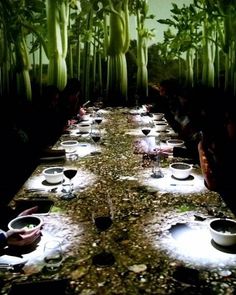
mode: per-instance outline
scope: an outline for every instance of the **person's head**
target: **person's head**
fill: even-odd
[[[49,85],[44,89],[43,100],[44,98],[44,103],[48,106],[50,106],[55,107],[59,102],[59,96],[60,92],[56,85]]]
[[[81,84],[80,80],[79,80],[75,78],[70,78],[72,79],[68,79],[67,83],[63,91],[66,95],[71,96],[69,95],[74,96],[79,97],[79,96],[81,92]]]
[[[166,79],[168,80],[163,80],[160,82],[159,89],[159,94],[162,96],[170,96],[174,95],[178,93],[179,84],[177,80],[175,79]]]
[[[74,116],[79,112],[79,108],[81,103],[81,84],[79,80],[75,78],[71,78],[73,79],[69,79],[66,86],[62,92],[62,96],[63,104],[65,104],[65,107],[67,111],[68,120],[69,119]]]

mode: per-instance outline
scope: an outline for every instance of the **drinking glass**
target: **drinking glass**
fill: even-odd
[[[63,260],[63,254],[61,244],[58,240],[49,240],[51,241],[47,241],[44,246],[44,258],[45,268],[49,271],[57,271],[61,264]]]
[[[115,261],[114,257],[112,253],[106,250],[107,249],[106,244],[106,234],[107,230],[111,227],[113,221],[114,213],[111,199],[107,199],[106,201],[102,200],[96,200],[93,207],[92,216],[92,220],[101,238],[101,246],[102,250],[97,254],[93,257],[93,263],[98,266],[102,267],[111,266]]]
[[[149,118],[142,118],[141,123],[141,129],[142,133],[146,136],[150,133],[152,128],[152,124]]]
[[[101,139],[101,130],[98,128],[92,128],[91,131],[90,136],[95,144],[96,152],[97,153],[101,153],[98,150],[99,145],[98,144]]]
[[[144,135],[147,136],[151,131],[151,127],[145,126],[143,126],[141,130]]]
[[[97,229],[100,233],[105,231],[110,228],[110,227],[112,224],[112,220],[114,216],[113,208],[112,204],[111,199],[107,199],[107,201],[104,200],[96,201],[94,203],[92,214],[92,220]]]
[[[103,118],[100,116],[95,116],[93,120],[94,120],[95,123],[99,125],[100,124],[102,123]]]
[[[63,173],[65,177],[69,179],[69,191],[67,193],[63,194],[62,198],[65,199],[71,199],[75,197],[75,194],[73,194],[73,185],[72,180],[75,176],[77,173],[77,169],[73,167],[71,168],[67,168],[63,170]]]
[[[156,154],[157,155],[153,155],[152,160],[152,175],[150,175],[154,178],[163,178],[164,176],[164,175],[161,169],[160,160],[160,155]]]
[[[162,154],[161,143],[160,137],[155,137],[155,139],[156,147],[151,156],[152,162],[152,175],[150,175],[154,178],[163,178],[164,176],[164,175],[161,169],[161,158]]]

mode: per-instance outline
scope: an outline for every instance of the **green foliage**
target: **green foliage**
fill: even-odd
[[[194,209],[194,206],[188,205],[189,204],[185,204],[181,205],[178,209],[178,211],[182,213],[190,211]]]
[[[164,45],[160,44],[154,44],[149,47],[148,54],[148,67],[149,79],[149,83],[156,83],[166,79],[179,77],[178,76],[178,59],[175,58],[175,56],[169,56],[169,55],[165,53],[166,48]]]

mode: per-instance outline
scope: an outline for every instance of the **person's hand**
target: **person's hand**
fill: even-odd
[[[70,119],[72,120],[68,120],[67,125],[68,127],[69,125],[69,127],[74,125],[77,124],[78,120],[74,119]]]
[[[34,206],[34,207],[27,209],[21,212],[18,216],[21,216],[30,215],[37,212],[38,208],[38,206]]]
[[[6,232],[7,244],[7,245],[12,246],[27,246],[32,244],[40,237],[41,233],[40,229],[39,231],[38,229],[29,233],[25,230],[19,229],[21,230],[9,230]]]
[[[82,117],[84,117],[82,116],[86,114],[86,110],[85,109],[81,107],[79,110],[79,116]]]

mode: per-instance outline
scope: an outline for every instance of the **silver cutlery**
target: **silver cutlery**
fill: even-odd
[[[22,263],[15,264],[1,263],[0,264],[0,271],[7,271],[20,272],[24,266],[26,262],[22,262]]]
[[[194,186],[194,184],[181,184],[171,183],[170,186]]]
[[[57,191],[57,187],[53,188],[46,190],[48,189],[34,188],[26,189],[26,192],[30,193],[37,192],[47,192],[56,193]]]

